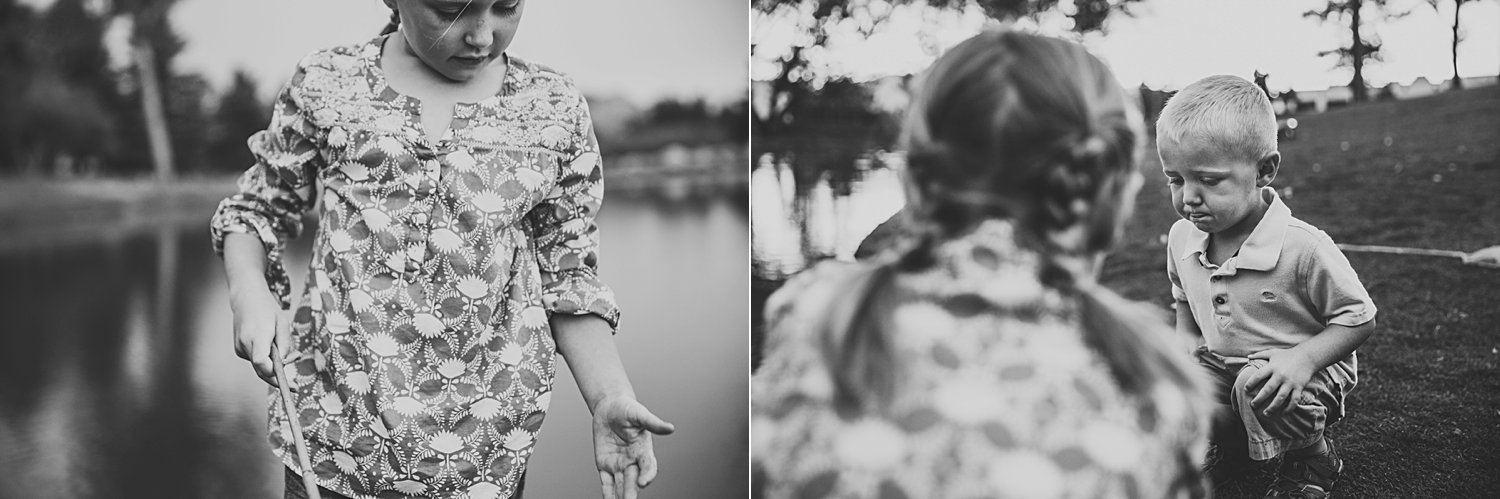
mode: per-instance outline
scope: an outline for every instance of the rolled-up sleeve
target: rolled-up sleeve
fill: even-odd
[[[1321,315],[1325,325],[1357,326],[1372,320],[1376,313],[1376,307],[1348,260],[1331,239],[1322,234],[1313,250],[1305,254],[1299,267],[1307,298]]]
[[[257,161],[238,178],[237,192],[221,202],[211,221],[211,235],[214,252],[222,257],[225,235],[236,232],[254,235],[263,243],[267,256],[265,276],[271,290],[286,309],[290,303],[290,282],[281,257],[285,244],[302,233],[302,214],[312,207],[316,199],[315,179],[321,158],[314,140],[316,128],[306,117],[295,96],[295,90],[304,73],[300,65],[293,78],[278,95],[274,103],[272,119],[267,129],[252,135],[246,143]]]
[[[599,231],[595,219],[601,206],[603,195],[602,162],[587,105],[580,95],[577,108],[571,119],[569,143],[561,160],[558,184],[528,215],[540,269],[544,304],[549,313],[568,315],[594,314],[608,322],[612,328],[617,328],[620,312],[613,292],[598,276]]]

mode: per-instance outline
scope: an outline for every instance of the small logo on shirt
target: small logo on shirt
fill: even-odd
[[[1273,302],[1277,301],[1277,295],[1271,291],[1267,290],[1263,290],[1261,294],[1262,300],[1265,302]]]

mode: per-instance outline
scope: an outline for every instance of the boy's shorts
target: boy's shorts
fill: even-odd
[[[1267,360],[1222,356],[1209,351],[1206,346],[1199,346],[1197,353],[1198,363],[1210,372],[1214,381],[1215,399],[1220,405],[1215,418],[1213,440],[1223,445],[1243,436],[1247,444],[1249,458],[1260,461],[1274,458],[1288,450],[1302,448],[1315,443],[1323,437],[1324,429],[1344,417],[1344,397],[1354,387],[1356,380],[1351,373],[1345,373],[1340,363],[1316,372],[1304,389],[1301,399],[1283,414],[1268,416],[1251,407],[1255,392],[1247,393],[1246,385],[1250,375],[1266,364]]]

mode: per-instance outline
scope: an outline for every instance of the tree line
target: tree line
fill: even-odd
[[[166,179],[178,176],[241,172],[255,161],[246,146],[246,138],[268,125],[271,103],[261,98],[255,79],[238,70],[226,90],[216,94],[202,75],[173,69],[173,62],[186,43],[174,30],[168,15],[176,0],[56,0],[46,9],[33,8],[16,0],[0,0],[0,176],[149,176]],[[609,132],[599,131],[604,152],[648,149],[670,142],[744,142],[748,135],[746,100],[715,108],[702,100],[666,99],[627,117]],[[124,67],[112,67],[104,34],[112,27],[128,31],[128,59]]]
[[[253,160],[245,146],[245,139],[269,121],[269,104],[260,100],[254,79],[237,71],[229,88],[216,97],[202,75],[175,71],[171,63],[184,47],[184,40],[174,32],[167,14],[175,0],[120,0],[108,1],[58,0],[42,11],[13,0],[0,0],[0,175],[152,175],[166,179],[179,174],[242,170]],[[115,23],[124,23],[129,32],[129,62],[124,68],[112,69],[104,33]]]
[[[811,185],[811,180],[827,172],[837,180],[852,175],[856,159],[892,145],[898,127],[887,113],[876,109],[868,86],[852,82],[842,75],[818,74],[807,57],[816,47],[825,46],[831,32],[855,24],[859,34],[868,37],[889,21],[895,6],[913,5],[936,10],[980,9],[987,18],[1002,22],[1014,22],[1056,13],[1066,17],[1074,34],[1105,32],[1110,17],[1134,15],[1132,9],[1141,0],[750,0],[752,14],[793,21],[798,40],[789,50],[775,55],[776,72],[769,80],[759,83],[752,122],[756,139],[751,152],[791,160],[800,185]],[[1373,98],[1365,78],[1367,64],[1381,60],[1382,41],[1371,30],[1371,24],[1408,15],[1410,11],[1396,11],[1387,0],[1327,0],[1318,8],[1304,12],[1303,17],[1338,27],[1344,34],[1341,46],[1318,54],[1332,58],[1330,68],[1349,68],[1354,73],[1349,84],[1356,103]],[[1450,85],[1459,89],[1457,46],[1462,39],[1460,15],[1462,5],[1476,0],[1425,0],[1434,11],[1443,3],[1453,4],[1451,55],[1454,75]],[[752,42],[752,55],[761,49]]]

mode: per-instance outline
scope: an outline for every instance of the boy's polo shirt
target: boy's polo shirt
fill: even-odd
[[[1235,256],[1216,266],[1207,260],[1208,235],[1183,219],[1172,225],[1168,240],[1168,272],[1178,306],[1189,306],[1210,351],[1229,357],[1245,357],[1260,350],[1290,348],[1321,332],[1328,325],[1360,326],[1374,318],[1377,309],[1352,267],[1330,237],[1315,227],[1294,217],[1272,188],[1262,188],[1262,195],[1270,200],[1270,207]]]

